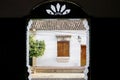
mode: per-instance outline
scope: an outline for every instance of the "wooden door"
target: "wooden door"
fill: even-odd
[[[69,55],[69,41],[58,41],[57,44],[57,52],[58,52],[57,56],[60,57],[68,57]]]
[[[81,45],[81,66],[85,66],[86,64],[86,45]]]

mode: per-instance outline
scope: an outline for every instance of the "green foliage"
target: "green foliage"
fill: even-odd
[[[31,58],[34,57],[38,57],[43,55],[45,50],[45,42],[43,41],[34,40],[32,35],[30,36],[29,37],[29,54]]]

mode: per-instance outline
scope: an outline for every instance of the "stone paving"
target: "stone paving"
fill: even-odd
[[[85,77],[83,73],[35,73],[37,74],[32,74],[30,75],[31,79],[32,80],[85,80],[84,77]]]
[[[47,78],[34,78],[30,80],[86,80],[82,78],[67,78],[69,79],[63,78],[51,78],[53,79]]]

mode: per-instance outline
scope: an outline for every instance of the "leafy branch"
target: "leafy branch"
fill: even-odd
[[[42,41],[34,40],[32,35],[30,36],[29,37],[29,55],[31,58],[34,57],[38,57],[43,55],[45,50],[45,44],[44,40]]]

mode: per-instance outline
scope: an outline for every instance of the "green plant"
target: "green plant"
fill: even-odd
[[[38,57],[43,55],[45,50],[45,44],[44,40],[42,41],[34,40],[32,35],[30,35],[29,38],[29,54],[30,58],[34,57]]]

